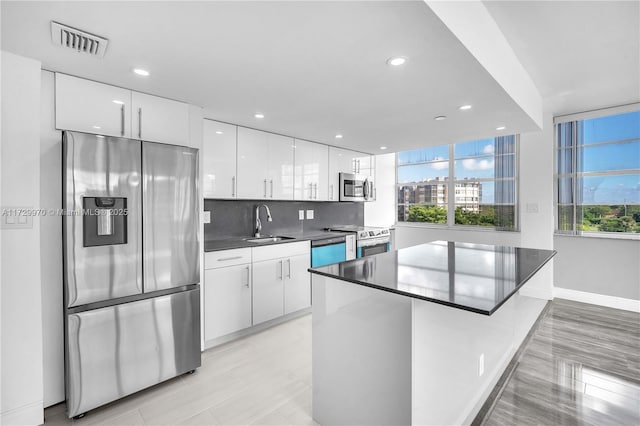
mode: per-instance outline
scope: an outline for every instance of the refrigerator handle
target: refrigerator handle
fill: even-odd
[[[138,108],[138,115],[139,127],[138,138],[142,138],[142,107]]]
[[[124,136],[125,134],[125,106],[123,103],[121,106],[121,136]]]

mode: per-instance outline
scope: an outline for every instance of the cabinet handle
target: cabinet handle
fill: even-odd
[[[355,161],[357,161],[357,173],[360,173],[360,161],[359,159]]]
[[[264,179],[264,198],[267,198],[267,179]]]
[[[290,279],[291,279],[291,259],[287,259],[288,269],[287,278]]]
[[[138,138],[142,138],[142,107],[138,108],[138,113],[139,127]]]
[[[124,136],[125,134],[125,106],[123,103],[121,106],[121,136]]]
[[[234,257],[222,258],[218,259],[218,261],[228,261],[233,260],[240,259],[243,257],[241,256],[232,256]]]
[[[273,180],[270,180],[270,197],[273,198]]]
[[[309,183],[309,199],[312,199],[313,197],[313,184],[311,183]]]
[[[246,278],[246,285],[245,285],[248,289],[250,286],[250,267],[248,266],[245,268],[247,273]]]
[[[231,196],[234,197],[235,197],[235,187],[236,185],[235,180],[235,176],[233,176],[232,179],[232,191]]]
[[[282,280],[283,278],[283,260],[279,261],[279,268],[280,275],[276,277],[278,278],[276,279]]]
[[[330,200],[333,200],[334,196],[334,186],[332,183],[330,186]]]
[[[315,183],[314,186],[314,199],[317,199],[317,183]]]

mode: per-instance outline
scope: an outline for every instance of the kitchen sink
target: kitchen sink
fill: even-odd
[[[293,237],[275,236],[271,236],[269,237],[263,237],[249,238],[245,239],[245,241],[258,244],[263,243],[275,242],[294,239]]]

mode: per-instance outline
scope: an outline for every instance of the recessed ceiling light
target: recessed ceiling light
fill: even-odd
[[[94,129],[101,129],[101,127],[99,126],[95,126],[95,125],[91,127]]]
[[[506,128],[506,126],[500,126],[495,128],[497,129],[495,130],[502,131],[500,130],[505,130]]]
[[[472,107],[472,105],[463,105],[459,107],[459,110],[470,110]]]
[[[139,68],[134,68],[133,71],[137,75],[146,77],[150,75],[149,71]]]
[[[405,64],[407,60],[407,58],[399,56],[400,57],[394,57],[390,58],[386,61],[388,65],[395,66],[399,66]]]
[[[123,105],[124,103],[123,101],[117,100],[113,100],[112,102],[119,105]]]
[[[340,139],[344,137],[343,136],[342,134],[336,134],[335,137],[336,139]]]
[[[254,117],[260,119],[264,118],[264,114],[260,113],[256,113],[255,115],[254,113]]]
[[[442,116],[438,116],[434,117],[434,120],[439,121],[446,120],[447,118],[446,116],[440,115]]]
[[[385,146],[381,146],[380,148],[381,150],[385,150],[388,148]]]
[[[221,131],[216,131],[215,133],[219,135],[224,133]]]

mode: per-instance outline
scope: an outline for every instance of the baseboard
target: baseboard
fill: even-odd
[[[546,300],[553,300],[553,288],[544,288],[544,289],[532,287],[530,288],[525,285],[524,287],[520,289],[519,294],[523,296]]]
[[[640,300],[630,299],[593,293],[579,291],[570,289],[555,287],[554,290],[554,298],[560,298],[580,302],[598,305],[612,308],[625,310],[640,313]]]
[[[26,405],[24,406],[9,410],[0,414],[0,424],[5,425],[40,425],[44,423],[44,414],[43,401],[41,400]]]

